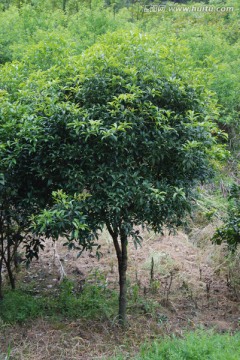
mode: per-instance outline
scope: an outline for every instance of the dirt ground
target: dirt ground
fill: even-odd
[[[181,336],[185,330],[200,328],[214,328],[220,332],[240,330],[240,301],[239,294],[230,275],[223,248],[213,245],[209,240],[213,231],[210,225],[200,230],[194,231],[188,236],[182,232],[173,236],[168,234],[160,235],[144,232],[142,247],[135,249],[133,244],[129,243],[129,261],[128,274],[130,285],[129,292],[134,284],[138,284],[139,294],[147,299],[151,299],[159,304],[158,313],[154,316],[131,309],[129,313],[129,328],[124,332],[117,326],[116,322],[108,320],[102,322],[82,320],[56,322],[39,319],[23,325],[9,326],[1,326],[0,345],[3,349],[10,343],[12,348],[11,359],[22,360],[75,360],[103,359],[120,353],[129,358],[137,351],[142,343],[164,335],[174,333]],[[80,258],[76,258],[76,252],[70,251],[59,242],[54,244],[48,240],[45,252],[41,254],[39,261],[34,261],[30,269],[23,276],[21,280],[27,282],[34,277],[43,289],[48,292],[57,287],[63,275],[81,282],[86,280],[92,271],[97,271],[105,276],[108,286],[118,289],[118,278],[116,257],[112,243],[108,233],[104,232],[101,237],[101,249],[103,256],[99,261],[91,253],[84,253]],[[153,279],[151,280],[151,266]]]

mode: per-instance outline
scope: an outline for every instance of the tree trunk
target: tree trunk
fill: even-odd
[[[122,258],[118,259],[119,280],[120,291],[119,296],[119,321],[121,325],[125,326],[127,321],[126,313],[127,307],[127,283],[126,279],[127,263],[127,238],[125,234],[124,233],[123,237],[121,233],[121,257]]]
[[[13,274],[12,267],[11,269],[11,265],[12,264],[6,263],[7,270],[10,283],[12,290],[15,290],[15,278]]]
[[[122,229],[112,228],[108,222],[107,227],[110,234],[113,240],[114,245],[116,252],[118,261],[119,281],[119,322],[123,327],[126,325],[127,319],[126,313],[127,307],[127,284],[126,280],[127,264],[128,257],[127,256],[127,246],[128,242],[126,232]],[[120,237],[121,247],[118,239],[119,231],[120,229]]]
[[[4,256],[4,260],[7,270],[10,283],[12,289],[15,290],[15,278],[12,270],[11,263],[12,258],[11,253],[11,247],[9,239],[8,238],[7,251],[7,257]]]

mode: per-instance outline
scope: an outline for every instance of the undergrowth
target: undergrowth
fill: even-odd
[[[35,283],[31,284],[23,285],[18,290],[5,290],[5,294],[4,298],[0,303],[0,320],[6,324],[23,323],[29,320],[39,318],[48,318],[49,320],[68,319],[75,319],[79,318],[86,319],[115,319],[118,306],[118,292],[109,288],[104,276],[98,272],[92,272],[81,286],[75,282],[66,278],[54,289],[47,291],[42,290],[41,292],[36,294],[35,287]],[[148,316],[155,317],[159,306],[157,302],[150,298],[142,295],[140,291],[140,287],[136,284],[129,284],[128,299],[128,313],[141,313],[148,314]]]
[[[36,295],[30,294],[28,288],[11,291],[13,290],[6,291],[4,298],[0,304],[0,317],[3,323],[8,323],[12,324],[17,323],[22,323],[30,319],[41,317],[45,317],[54,319],[59,318],[65,318],[72,319],[76,318],[95,319],[108,318],[112,316],[116,313],[117,305],[117,294],[113,291],[108,289],[101,283],[93,284],[89,283],[85,284],[82,290],[78,292],[76,291],[74,282],[68,280],[64,280],[56,293]]]

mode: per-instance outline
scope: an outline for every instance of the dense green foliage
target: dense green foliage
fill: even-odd
[[[120,29],[125,31],[133,29],[154,34],[156,46],[165,47],[165,60],[172,64],[171,69],[173,73],[186,72],[189,77],[193,75],[201,78],[201,84],[206,86],[217,94],[221,112],[220,123],[231,136],[231,144],[234,149],[239,143],[239,50],[239,2],[235,0],[221,3],[224,7],[232,7],[234,11],[190,12],[168,11],[157,13],[142,13],[142,7],[129,1],[123,2],[94,0],[90,1],[66,1],[66,14],[62,9],[63,1],[6,1],[4,6],[5,11],[0,12],[1,31],[0,42],[0,62],[5,65],[1,70],[0,85],[2,89],[11,86],[21,84],[32,71],[38,69],[45,70],[52,66],[64,66],[73,60],[69,57],[79,54],[85,49],[97,41],[102,34]],[[5,62],[16,61],[21,61],[12,66]],[[201,76],[196,74],[196,70],[203,71]],[[214,1],[210,1],[210,6],[217,6]],[[9,74],[13,79],[9,83]],[[202,7],[201,3],[194,6]],[[7,84],[3,78],[7,78]],[[13,70],[17,67],[17,71]]]

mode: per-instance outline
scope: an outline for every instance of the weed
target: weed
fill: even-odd
[[[188,333],[183,337],[185,338],[167,337],[162,340],[155,341],[154,343],[143,346],[139,353],[136,357],[132,357],[133,360],[207,360],[236,360],[240,358],[240,332],[232,336],[229,334],[217,334],[211,331],[197,330],[199,331]],[[121,354],[121,356],[110,359],[112,360],[123,360],[125,359]]]
[[[25,321],[30,318],[35,318],[42,315],[42,298],[33,297],[30,295],[19,290],[14,291],[7,291],[4,298],[1,302],[0,311],[0,317],[4,323],[13,323],[17,322],[21,323]]]
[[[153,280],[150,284],[150,291],[154,294],[158,293],[158,292],[160,289],[160,281],[158,280]]]
[[[240,298],[240,281],[239,277],[240,267],[240,246],[235,253],[229,253],[226,248],[223,247],[221,252],[218,251],[218,255],[213,260],[213,264],[215,267],[214,272],[219,276],[226,279],[226,284],[229,291],[228,295],[231,300],[238,301]]]
[[[151,262],[150,277],[150,282],[153,282],[154,278],[154,259],[152,256]]]
[[[158,313],[157,316],[157,321],[158,325],[161,325],[167,322],[168,322],[168,317],[164,314],[162,314]]]
[[[139,290],[140,292],[139,286],[136,284],[131,287],[132,291],[129,293],[129,297],[128,302],[129,300],[129,304],[128,309],[132,309],[135,314],[138,312],[137,309],[140,313],[147,314],[154,318],[155,317],[160,306],[158,302],[150,298],[141,296]]]
[[[109,318],[116,312],[117,306],[117,294],[107,288],[105,282],[104,283],[98,278],[98,283],[94,274],[95,281],[92,283],[86,281],[80,293],[75,290],[75,282],[66,279],[62,282],[58,296],[50,300],[47,307],[47,312],[50,313],[52,309],[54,314],[61,317],[63,316],[70,319],[79,318],[87,318],[91,319],[96,318]]]
[[[169,297],[171,290],[172,283],[174,274],[173,275],[173,271],[170,271],[170,273],[168,277],[166,278],[166,282],[164,292],[166,304],[167,303],[169,302]]]
[[[11,348],[9,344],[8,346],[7,353],[3,355],[4,354],[0,354],[0,360],[10,360],[11,350]]]
[[[170,255],[164,252],[160,252],[156,253],[152,253],[150,257],[146,262],[144,266],[147,269],[149,269],[150,275],[150,281],[154,280],[154,276],[159,275],[164,276],[169,275],[171,271],[173,271],[175,267],[175,263],[173,259],[172,259]]]
[[[139,296],[140,288],[138,284],[134,284],[131,288],[131,292],[132,300],[135,304],[138,300]]]
[[[0,312],[0,317],[4,323],[22,323],[38,317],[46,317],[54,319],[59,318],[66,318],[70,319],[77,318],[87,318],[91,319],[95,318],[109,318],[116,312],[117,306],[117,294],[113,291],[106,288],[106,284],[101,282],[92,284],[87,281],[82,290],[79,294],[75,289],[75,283],[65,278],[60,285],[57,294],[52,293],[35,296],[29,295],[27,288],[14,291],[8,291],[1,303]]]
[[[154,276],[154,257],[152,256],[151,260],[150,277],[150,291],[154,294],[156,294],[160,288],[160,281],[155,279]]]
[[[207,296],[208,308],[210,304],[210,293],[211,285],[212,281],[210,280],[209,279],[206,283],[206,294]]]
[[[141,360],[150,359],[154,360],[160,359],[165,360],[170,359],[174,360],[187,359],[206,360],[204,359],[219,360],[232,360],[240,358],[240,349],[239,345],[240,339],[240,334],[231,337],[229,334],[221,335],[210,332],[197,331],[194,333],[190,333],[185,336],[184,339],[178,339],[173,337],[172,339],[165,339],[161,342],[155,342],[150,348],[146,347],[142,349],[141,354],[137,359],[143,359]]]

